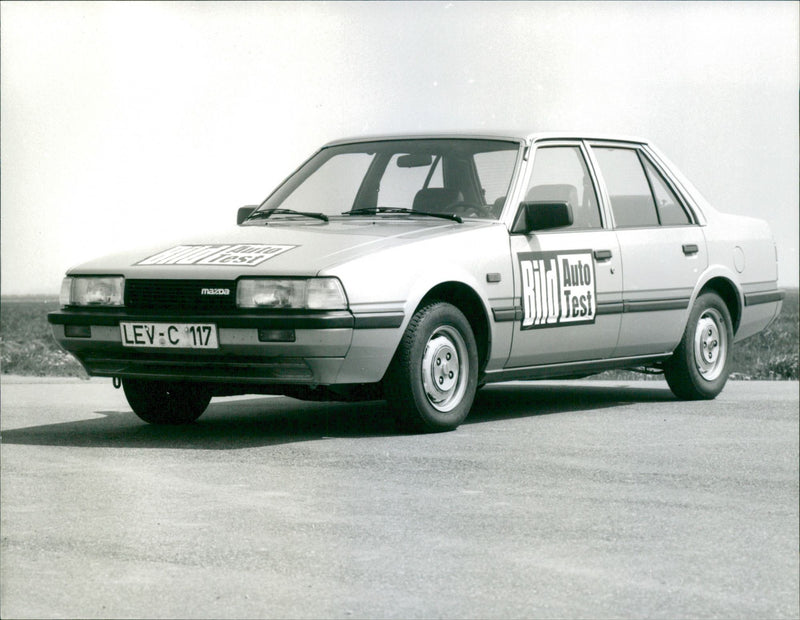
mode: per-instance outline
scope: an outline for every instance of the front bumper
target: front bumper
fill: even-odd
[[[403,319],[402,314],[357,317],[348,311],[266,314],[230,314],[136,313],[125,311],[100,311],[67,309],[48,314],[56,341],[80,361],[91,376],[202,381],[244,384],[332,385],[338,383],[369,383],[380,379],[392,354],[386,350],[387,332],[395,334]],[[123,346],[120,321],[159,323],[199,323],[216,325],[219,345],[218,349],[185,349]],[[293,330],[293,342],[264,342],[259,339],[259,330]],[[89,327],[89,337],[70,337],[64,332],[69,325]]]

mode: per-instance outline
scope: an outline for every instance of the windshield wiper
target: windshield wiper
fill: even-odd
[[[384,207],[376,207],[372,208],[359,208],[341,213],[344,215],[372,215],[382,213],[392,213],[416,215],[434,217],[455,221],[459,223],[463,223],[463,219],[458,215],[450,213],[437,213],[415,210],[406,208]]]
[[[306,212],[298,211],[291,209],[286,209],[276,208],[274,209],[253,211],[245,221],[252,219],[267,218],[274,214],[287,215],[298,215],[321,220],[327,222],[329,221],[328,216],[322,213]]]

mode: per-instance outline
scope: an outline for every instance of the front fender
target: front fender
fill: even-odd
[[[347,357],[353,359],[353,365],[345,364],[337,381],[344,383],[366,371],[370,380],[379,381],[388,367],[406,328],[425,297],[438,286],[449,283],[456,283],[472,290],[480,301],[490,332],[495,324],[492,318],[492,299],[507,299],[513,297],[513,277],[507,231],[501,226],[488,226],[438,238],[421,240],[384,250],[325,270],[324,275],[336,275],[344,285],[357,327],[361,318],[368,318],[380,325],[379,318],[394,319],[390,328],[354,329],[353,347]],[[487,336],[493,344],[491,358],[505,346],[505,353],[496,354],[507,357],[510,338],[496,338],[493,332]]]

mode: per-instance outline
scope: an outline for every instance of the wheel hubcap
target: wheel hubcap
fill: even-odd
[[[466,346],[463,339],[457,330],[449,326],[443,326],[434,331],[426,344],[422,362],[422,380],[425,393],[430,404],[438,410],[443,412],[450,411],[458,405],[466,391],[466,380],[468,376],[468,360]]]
[[[694,341],[694,354],[697,370],[704,379],[711,381],[719,377],[723,370],[727,355],[727,338],[722,317],[716,309],[708,309],[701,316],[697,324]]]

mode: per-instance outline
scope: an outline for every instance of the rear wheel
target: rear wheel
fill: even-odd
[[[125,397],[136,415],[146,422],[153,424],[170,425],[186,424],[194,421],[205,411],[212,397],[209,388],[201,384],[177,382],[169,382],[139,379],[122,379]]]
[[[716,293],[708,292],[698,297],[692,310],[682,340],[672,356],[665,365],[665,377],[673,393],[680,398],[690,400],[713,399],[721,392],[728,378],[733,338],[732,322],[728,308],[724,302]]]
[[[468,321],[461,311],[446,302],[435,302],[422,308],[414,315],[401,341],[384,382],[385,394],[391,408],[395,410],[402,425],[408,430],[430,432],[453,430],[464,420],[471,407],[477,387],[478,363],[476,342]]]

